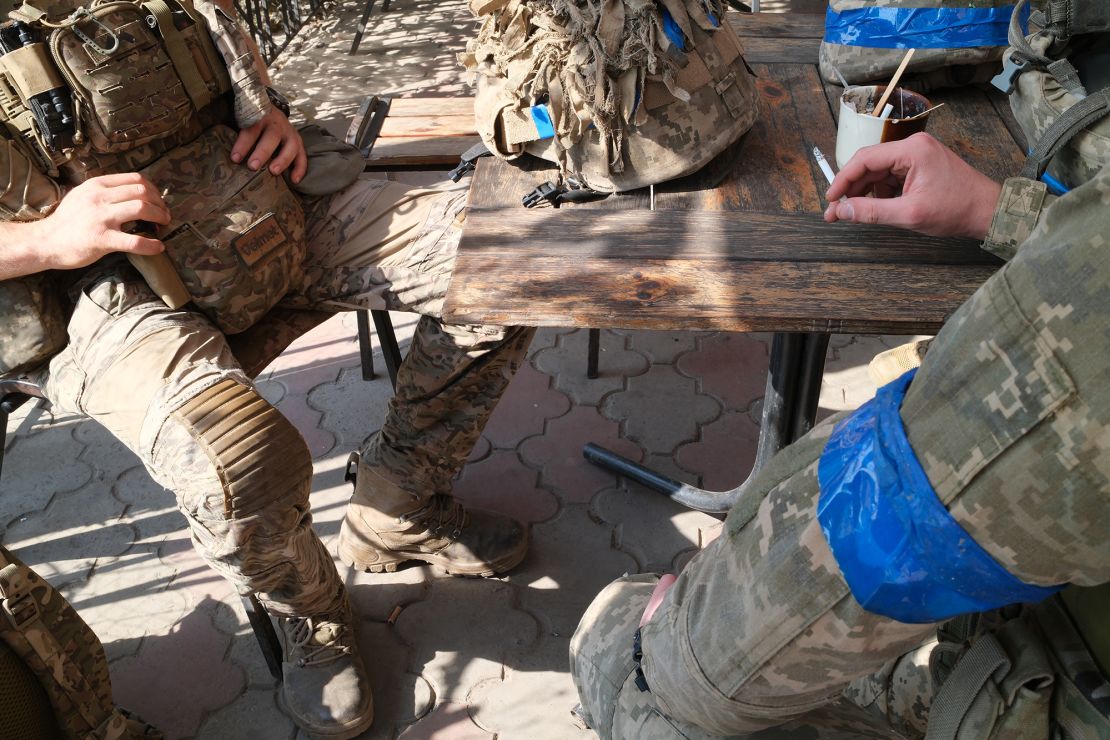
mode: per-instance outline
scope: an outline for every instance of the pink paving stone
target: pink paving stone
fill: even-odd
[[[570,398],[551,388],[552,380],[550,376],[533,368],[530,363],[524,363],[516,374],[489,421],[484,434],[496,448],[515,448],[521,439],[543,433],[545,420],[563,415],[571,408]]]
[[[434,710],[417,722],[404,730],[399,737],[405,740],[491,740],[495,736],[478,728],[471,719],[466,705],[462,703],[443,702],[437,705]]]
[[[618,424],[601,416],[596,407],[580,406],[574,408],[566,415],[549,421],[545,435],[526,440],[520,447],[521,458],[528,464],[542,469],[541,484],[557,493],[565,503],[588,503],[597,491],[613,484],[615,476],[588,463],[582,455],[583,446],[590,441],[635,461],[642,459],[642,450],[631,441],[621,438]]]
[[[111,671],[115,698],[120,705],[130,709],[164,732],[168,739],[195,735],[201,722],[207,714],[228,704],[244,691],[246,685],[245,674],[241,669],[224,661],[231,638],[215,629],[211,621],[203,611],[195,610],[187,613],[169,634],[147,636],[137,656],[120,659],[111,665]]]
[[[308,405],[306,397],[300,396],[294,397],[290,396],[285,398],[278,408],[281,412],[298,430],[305,440],[313,459],[317,458],[331,451],[335,445],[335,438],[331,433],[319,428],[323,414],[315,409]]]
[[[492,446],[489,440],[482,436],[475,445],[468,459],[469,464],[475,463],[487,457],[492,452]]]
[[[698,350],[680,356],[676,364],[681,373],[701,381],[702,391],[716,396],[723,401],[727,409],[743,410],[764,393],[769,357],[767,343],[743,334],[717,333],[700,339]]]
[[[744,413],[727,413],[713,422],[701,427],[701,440],[679,446],[675,456],[677,463],[684,468],[701,475],[704,488],[711,490],[726,490],[737,486],[747,478],[754,462],[760,428]]]
[[[495,450],[482,461],[469,464],[453,487],[453,493],[467,504],[504,513],[524,522],[538,522],[551,518],[557,512],[559,504],[555,496],[538,485],[538,473],[522,463],[514,450]]]
[[[318,326],[292,343],[280,356],[276,358],[264,369],[263,374],[270,373],[289,387],[291,383],[299,383],[297,375],[306,368],[340,364],[347,365],[358,362],[358,342],[353,316],[348,323],[346,315],[337,315]],[[294,392],[304,392],[313,385]]]

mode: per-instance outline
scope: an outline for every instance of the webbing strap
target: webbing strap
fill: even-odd
[[[1021,15],[1024,7],[1028,4],[1029,0],[1019,0],[1011,17],[1008,32],[1008,41],[1014,49],[1013,54],[1019,58],[1047,70],[1059,83],[1067,91],[1077,97],[1083,97],[1087,94],[1073,65],[1065,58],[1054,60],[1037,52],[1028,42],[1021,21]]]
[[[1053,156],[1079,132],[1106,116],[1110,111],[1110,88],[1104,88],[1073,105],[1062,113],[1045,132],[1031,152],[1022,169],[1020,176],[1037,180],[1044,172]]]
[[[974,642],[969,650],[961,658],[954,669],[941,686],[932,702],[925,740],[955,740],[961,724],[986,682],[1001,668],[1003,675],[1009,671],[1010,661],[995,636],[991,634],[985,634]]]
[[[201,49],[209,67],[216,75],[219,96],[225,94],[231,90],[230,78],[223,60],[211,39],[207,23],[193,5],[191,0],[177,0],[177,3],[201,31],[199,41]]]
[[[196,110],[201,110],[212,102],[213,97],[201,76],[180,32],[174,24],[171,9],[165,0],[146,0],[141,6],[154,16],[163,39],[166,51]]]

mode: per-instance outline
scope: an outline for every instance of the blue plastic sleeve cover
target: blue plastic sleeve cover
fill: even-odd
[[[682,51],[686,51],[686,41],[683,33],[681,29],[670,13],[664,8],[662,11],[663,23],[663,27],[665,34],[673,45],[678,49]]]
[[[1008,26],[1014,5],[996,7],[936,8],[870,7],[835,12],[830,6],[826,15],[825,41],[836,44],[876,48],[962,48],[986,46],[1008,46]],[[1022,26],[1027,28],[1028,4],[1023,11]]]
[[[536,127],[539,139],[545,139],[554,137],[555,133],[550,111],[546,105],[537,105],[531,107],[530,111],[532,119]]]
[[[935,493],[906,436],[899,409],[915,370],[878,390],[876,396],[836,426],[817,465],[820,490],[817,514],[820,526],[854,598],[869,611],[906,623],[938,622],[962,614],[993,609],[1007,604],[1037,602],[1057,592],[1063,586],[1041,587],[1024,583],[1003,568],[954,520]]]

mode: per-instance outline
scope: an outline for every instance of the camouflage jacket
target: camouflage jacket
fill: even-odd
[[[986,237],[982,245],[984,249],[1005,260],[1011,259],[1019,246],[1030,236],[1040,219],[1043,210],[1049,206],[1056,197],[1048,193],[1045,183],[1015,176],[1005,181]]]

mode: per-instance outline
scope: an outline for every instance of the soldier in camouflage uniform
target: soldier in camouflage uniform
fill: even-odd
[[[880,505],[864,498],[842,530],[828,525],[829,493],[844,489],[826,475],[829,449],[860,456],[858,437],[869,428],[849,425],[863,410],[832,418],[774,458],[759,476],[754,495],[730,512],[723,533],[677,577],[627,576],[608,586],[586,612],[571,644],[571,665],[587,721],[603,738],[838,737],[949,737],[1096,737],[1108,733],[1107,686],[1054,595],[1016,618],[1005,609],[983,617],[1001,623],[976,628],[936,637],[944,618],[921,606],[906,619],[883,616],[856,585],[861,566],[846,567],[850,543],[877,515]],[[948,524],[957,524],[961,542],[915,573],[908,592],[976,545],[1020,588],[1047,594],[1068,583],[1062,601],[1073,605],[1077,588],[1110,583],[1107,496],[1110,441],[1110,289],[1106,231],[1110,230],[1110,150],[1103,132],[1089,132],[1077,145],[1091,149],[1100,168],[1060,198],[1047,194],[1044,182],[1020,177],[996,185],[926,134],[861,150],[829,188],[826,220],[891,224],[932,234],[981,237],[984,248],[1008,261],[949,320],[933,342],[895,410],[910,456],[898,459],[897,477],[919,471]],[[977,573],[956,570],[950,589],[983,585]],[[893,199],[862,197],[880,182],[892,186]],[[932,536],[931,521],[911,519],[909,526]],[[965,677],[976,662],[986,667],[975,682]],[[951,655],[972,656],[949,672]]]
[[[54,204],[14,202],[27,193],[51,188],[2,188],[0,238],[6,246],[0,280],[56,270],[71,284],[66,346],[37,373],[47,398],[62,412],[82,413],[100,422],[139,456],[153,477],[175,492],[199,554],[243,593],[255,593],[278,622],[285,650],[282,700],[296,722],[315,736],[348,737],[367,729],[373,717],[369,684],[354,645],[350,605],[333,561],[312,528],[308,502],[313,462],[298,431],[255,391],[250,379],[276,351],[327,312],[367,308],[423,313],[408,355],[399,370],[396,393],[383,426],[362,448],[356,487],[338,543],[341,559],[362,570],[392,570],[406,560],[430,561],[458,574],[491,575],[515,566],[525,555],[528,534],[520,523],[495,513],[463,509],[450,495],[451,485],[531,341],[531,329],[448,325],[438,320],[454,262],[465,200],[465,187],[418,188],[362,177],[336,194],[303,199],[307,250],[299,280],[271,313],[242,333],[226,336],[210,319],[194,310],[167,306],[120,254],[157,254],[164,248],[158,240],[124,231],[136,218],[163,225],[173,216],[157,188],[128,162],[150,152],[140,149],[113,160],[75,159],[84,168],[79,178],[64,170],[56,180],[64,195]],[[230,145],[232,166],[287,174],[294,184],[306,177],[307,161],[300,136],[267,97],[265,71],[252,42],[231,17],[231,7],[198,2],[232,80],[238,136]],[[15,148],[0,148],[0,170],[16,172],[26,162]],[[44,174],[31,170],[22,176],[41,187]]]

